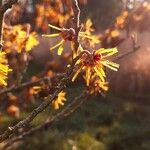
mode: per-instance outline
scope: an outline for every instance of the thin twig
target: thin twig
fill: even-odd
[[[74,41],[75,52],[77,52],[79,47],[79,33],[81,28],[80,25],[80,9],[78,3],[78,1],[77,0],[73,0],[73,6],[74,16],[73,20],[74,28],[75,32]]]
[[[51,77],[45,77],[41,78],[35,81],[30,81],[22,83],[21,84],[16,86],[17,85],[14,85],[10,87],[4,89],[0,91],[0,95],[6,94],[6,93],[15,91],[23,89],[27,87],[35,85],[41,82],[44,82],[52,80],[51,79]],[[65,75],[65,73],[61,73],[63,74],[58,74],[55,76],[56,78],[59,77],[64,77]]]
[[[135,53],[136,52],[140,49],[140,46],[135,49],[131,51],[125,53],[117,56],[117,57],[113,59],[113,61],[117,61],[122,59],[130,55]]]
[[[125,58],[125,57],[135,53],[136,52],[140,49],[140,48],[139,44],[137,47],[137,41],[135,35],[133,35],[131,36],[132,44],[132,50],[127,52],[123,54],[118,55],[116,58],[115,57],[113,61],[117,61],[122,59]]]

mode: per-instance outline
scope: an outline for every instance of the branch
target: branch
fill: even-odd
[[[69,116],[70,115],[80,107],[85,101],[89,96],[89,94],[85,91],[77,97],[69,104],[68,105],[65,109],[61,110],[61,112],[60,112],[54,116],[50,117],[42,124],[30,129],[29,131],[25,132],[18,136],[13,138],[9,141],[4,146],[2,150],[4,150],[11,146],[16,142],[17,142],[24,139],[24,137],[26,137],[33,134],[34,133],[38,131],[44,130],[46,127],[46,129],[50,127],[52,124],[57,122]]]
[[[113,61],[117,61],[122,59],[127,56],[134,53],[140,49],[140,48],[139,44],[137,47],[137,43],[135,35],[133,35],[131,36],[132,44],[132,50],[125,53],[117,56]]]
[[[2,11],[3,15],[6,11],[8,9],[12,7],[12,5],[18,3],[18,0],[7,0],[9,1],[6,0],[7,2],[3,4],[2,9]]]
[[[78,1],[77,0],[73,0],[73,6],[74,16],[73,21],[75,33],[74,40],[75,52],[77,52],[79,47],[79,33],[81,28],[80,25],[80,9],[78,3]]]
[[[125,53],[117,56],[117,57],[113,59],[113,61],[117,61],[122,59],[125,58],[125,57],[130,55],[134,53],[140,49],[140,47],[137,47],[137,48],[131,51]]]
[[[35,117],[50,105],[55,98],[62,90],[65,86],[65,85],[68,81],[70,77],[66,77],[68,76],[64,77],[63,80],[62,78],[57,87],[59,88],[51,95],[47,95],[49,96],[44,100],[45,101],[41,104],[29,114],[29,116],[15,125],[15,126],[11,127],[7,127],[9,128],[1,135],[0,136],[0,142],[2,142],[9,138],[12,134],[20,128],[24,127],[30,123],[31,122],[32,122]]]
[[[30,81],[22,83],[21,84],[16,86],[17,85],[14,85],[5,89],[4,89],[0,91],[0,95],[6,94],[6,93],[15,91],[23,89],[26,87],[32,86],[37,84],[41,82],[44,82],[52,80],[51,79],[51,77],[44,77],[42,78],[41,78],[35,81]],[[63,74],[58,74],[54,77],[65,77],[65,76],[64,72]]]

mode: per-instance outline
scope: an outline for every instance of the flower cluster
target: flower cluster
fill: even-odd
[[[99,35],[95,35],[93,34],[95,31],[94,27],[93,29],[93,24],[91,20],[92,19],[87,19],[87,20],[84,24],[80,25],[82,26],[82,30],[79,34],[81,43],[83,43],[81,44],[85,46],[83,47],[89,47],[94,48],[96,44],[100,44],[101,43],[100,38],[100,36]]]
[[[98,36],[93,35],[94,30],[92,22],[89,18],[84,25],[83,23],[81,29],[79,32],[78,37],[79,35],[80,44],[78,49],[77,52],[74,52],[74,48],[73,46],[75,42],[75,30],[72,28],[67,29],[65,28],[60,28],[49,24],[49,27],[58,31],[58,33],[55,33],[47,35],[42,35],[45,37],[61,37],[61,40],[55,45],[50,48],[52,50],[57,48],[58,50],[58,55],[61,55],[63,51],[65,42],[70,42],[73,54],[73,59],[77,61],[76,62],[74,68],[75,75],[72,77],[72,81],[76,81],[75,80],[78,76],[80,72],[82,72],[87,86],[90,91],[91,94],[94,94],[99,93],[103,91],[107,91],[108,89],[106,78],[105,68],[108,68],[112,70],[117,71],[119,67],[119,65],[113,62],[107,60],[107,58],[117,53],[118,52],[117,48],[111,48],[107,49],[101,48],[97,50],[83,50],[90,47],[90,49],[94,49],[95,46],[101,42]],[[113,32],[113,36],[116,36],[117,32]]]
[[[36,29],[45,33],[48,31],[48,24],[50,23],[54,24],[58,24],[59,26],[63,26],[68,21],[71,16],[73,16],[73,12],[71,8],[72,4],[72,0],[42,0],[41,3],[37,4],[36,5],[36,16],[35,23]],[[82,6],[83,5],[87,3],[87,0],[79,0],[79,2]]]
[[[36,28],[37,30],[41,30],[43,32],[47,32],[48,30],[47,26],[49,22],[50,22],[61,25],[69,19],[71,14],[70,13],[62,14],[61,12],[62,8],[61,10],[62,5],[61,5],[60,0],[59,5],[56,5],[57,7],[53,7],[49,1],[49,3],[43,2],[43,4],[37,4],[36,6],[37,16],[35,22]],[[60,7],[59,7],[57,6],[61,6]]]
[[[38,42],[36,33],[35,32],[29,33],[28,28],[28,26],[24,25],[17,25],[13,26],[8,26],[4,27],[4,36],[3,38],[4,42],[3,44],[3,48],[7,54],[8,53],[14,52],[21,53],[22,51],[26,51],[27,52],[31,50],[34,46],[38,45],[39,42]]]
[[[80,59],[76,62],[75,67],[77,68],[74,75],[72,79],[72,81],[76,81],[75,80],[79,74],[79,73],[83,71],[84,75],[85,74],[84,78],[86,82],[86,85],[89,86],[93,85],[95,88],[95,85],[97,89],[95,90],[98,92],[100,92],[100,89],[107,91],[106,84],[107,86],[105,70],[106,67],[112,70],[117,71],[119,66],[119,65],[113,62],[107,60],[107,58],[113,55],[119,51],[115,48],[110,49],[106,49],[100,48],[102,49],[94,50],[91,52],[83,50],[82,51],[83,54],[81,55]]]

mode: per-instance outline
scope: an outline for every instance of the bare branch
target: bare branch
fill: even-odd
[[[61,112],[60,112],[54,116],[50,117],[43,123],[42,124],[35,127],[26,132],[25,132],[20,135],[16,137],[15,137],[9,141],[8,142],[4,147],[3,150],[7,149],[10,146],[16,142],[17,142],[24,139],[24,137],[26,137],[36,132],[36,131],[40,131],[46,128],[49,128],[52,124],[57,122],[69,116],[70,115],[80,107],[83,103],[84,102],[86,101],[89,96],[89,94],[85,91],[84,91],[69,104],[67,104],[69,105],[65,107],[67,108],[62,109]]]
[[[76,53],[78,51],[79,43],[79,33],[81,28],[80,25],[80,10],[78,5],[78,1],[77,0],[73,0],[73,6],[74,16],[73,21],[75,33],[74,41],[75,51]]]
[[[133,50],[120,55],[119,55],[114,59],[113,60],[113,61],[117,61],[122,59],[125,58],[125,57],[130,55],[133,54],[140,49],[140,46],[138,47],[137,48]]]
[[[132,50],[118,56],[113,60],[116,61],[123,59],[125,57],[130,55],[134,53],[140,49],[140,48],[139,44],[137,47],[137,41],[135,35],[133,35],[131,36],[132,44]]]
[[[19,85],[18,86],[14,85],[10,87],[4,89],[0,91],[0,95],[6,94],[6,93],[15,91],[23,89],[30,86],[33,86],[41,82],[44,82],[52,80],[51,79],[51,77],[44,77],[42,78],[41,78],[35,81],[30,81],[22,83]],[[65,73],[61,73],[63,74],[58,74],[54,77],[58,78],[56,77],[62,77],[60,78],[65,77]]]
[[[48,96],[41,105],[40,105],[30,113],[28,117],[18,123],[14,126],[12,127],[8,127],[8,129],[1,135],[0,136],[0,142],[2,142],[10,137],[10,135],[11,135],[20,128],[24,127],[30,123],[36,116],[49,106],[53,100],[61,91],[65,86],[65,85],[68,81],[70,77],[69,77],[65,76],[67,77],[62,78],[58,85],[59,88],[51,95]]]

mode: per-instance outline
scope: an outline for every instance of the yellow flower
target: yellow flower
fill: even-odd
[[[83,23],[83,27],[85,28],[85,31],[89,33],[89,34],[95,31],[96,30],[92,27],[93,25],[93,24],[91,20],[92,19],[87,19],[86,24],[85,22],[85,26]]]
[[[104,68],[106,67],[112,70],[117,71],[120,65],[113,62],[107,60],[107,57],[111,56],[118,52],[119,51],[115,48],[108,49],[100,48],[102,49],[95,50],[91,53],[87,51],[82,50],[83,53],[81,57],[76,63],[77,68],[78,68],[72,79],[72,81],[76,81],[75,80],[80,72],[83,70],[85,72],[85,76],[86,84],[88,87],[90,84],[91,76],[94,74],[96,74],[99,78],[100,81],[105,82],[106,75],[105,72]]]
[[[5,27],[4,30],[4,35],[3,40],[4,38],[3,49],[4,49],[6,53],[12,53],[10,52],[15,51],[19,53],[20,53],[24,50],[28,52],[29,51],[35,46],[38,45],[39,41],[38,43],[36,36],[37,37],[36,33],[35,32],[29,33],[28,28],[28,26],[22,25],[14,25],[16,26],[9,27]]]
[[[57,43],[57,44],[50,48],[50,50],[52,50],[58,48],[58,55],[61,55],[63,51],[63,47],[66,41],[72,42],[71,43],[72,48],[73,46],[73,41],[75,36],[75,32],[73,28],[68,29],[62,28],[57,27],[50,24],[49,23],[49,27],[58,31],[60,32],[52,34],[46,35],[42,35],[45,37],[49,37],[53,38],[54,37],[59,37],[59,36],[63,39],[61,40]],[[85,28],[85,31],[81,32],[79,32],[79,35],[83,41],[86,39],[88,39],[90,42],[90,46],[94,46],[94,45],[99,43],[100,41],[97,36],[92,35],[91,32],[93,32],[94,29],[91,26],[92,23],[88,21],[87,24],[87,28]]]
[[[61,36],[62,38],[62,40],[57,43],[57,44],[50,48],[50,50],[52,50],[58,48],[58,55],[61,55],[63,51],[63,45],[64,45],[66,41],[73,41],[74,36],[75,32],[74,34],[74,29],[70,28],[70,29],[61,28],[54,26],[50,24],[49,23],[49,27],[51,27],[51,28],[59,31],[59,33],[52,34],[46,35],[42,35],[45,37],[56,37]]]
[[[95,35],[91,34],[95,31],[93,27],[93,23],[92,23],[91,19],[86,19],[88,20],[84,23],[86,24],[82,24],[82,30],[84,31],[79,32],[79,36],[81,37],[81,41],[85,46],[89,45],[87,46],[94,47],[97,43],[98,45],[101,41],[100,42],[100,37],[97,35]]]
[[[96,75],[95,73],[93,76],[92,74],[90,81],[91,79],[91,82],[89,88],[90,94],[98,95],[96,94],[106,92],[108,91],[108,82],[103,81],[105,82],[103,82],[100,80],[99,79]]]
[[[6,81],[8,77],[6,76],[8,76],[8,72],[12,71],[11,70],[7,64],[7,61],[5,57],[5,52],[0,52],[0,83],[1,87],[2,85],[6,86],[7,85],[7,81]]]
[[[66,93],[62,91],[58,94],[58,96],[52,103],[52,104],[54,108],[54,109],[58,109],[61,107],[59,105],[63,106],[64,105],[64,101],[66,101],[66,97],[65,99]]]

